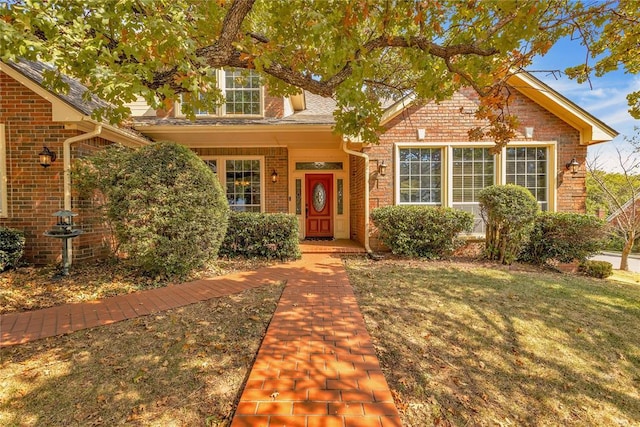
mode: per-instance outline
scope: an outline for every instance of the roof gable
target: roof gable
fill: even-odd
[[[581,145],[587,145],[610,141],[619,133],[550,87],[528,73],[523,72],[509,77],[508,84],[519,92],[579,131]],[[410,94],[387,108],[383,114],[381,123],[383,126],[415,103],[416,99],[415,94]]]
[[[2,63],[2,70],[30,88],[41,96],[54,104],[55,100],[60,100],[81,114],[90,117],[97,108],[109,108],[110,104],[94,95],[90,95],[87,100],[83,98],[89,89],[78,81],[65,75],[61,76],[62,80],[70,87],[68,93],[55,93],[45,88],[43,84],[44,80],[44,73],[47,71],[55,72],[55,68],[45,63],[38,62],[21,59],[19,62]],[[7,70],[5,65],[19,73],[20,76],[12,75],[11,70]],[[24,81],[25,76],[31,82],[35,83],[35,87]]]

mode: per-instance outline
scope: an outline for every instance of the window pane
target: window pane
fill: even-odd
[[[548,188],[547,162],[548,152],[547,148],[541,147],[520,147],[516,148],[507,148],[506,179],[507,183],[513,183],[523,186],[529,190],[539,202],[540,207],[544,210],[547,208]]]
[[[474,232],[479,233],[484,232],[484,224],[480,216],[479,204],[477,200],[479,191],[485,187],[494,184],[494,159],[487,148],[453,148],[453,159],[460,159],[458,167],[454,166],[454,174],[452,183],[453,191],[452,207],[473,213],[475,218],[474,223]]]
[[[226,114],[230,115],[239,114],[260,114],[261,109],[260,82],[259,76],[255,71],[251,70],[225,69],[225,86],[226,102],[225,106]]]
[[[399,174],[399,185],[400,189],[399,196],[400,203],[429,204],[437,204],[441,203],[441,194],[440,190],[441,180],[441,148],[404,148],[399,150],[398,160]]]
[[[260,176],[260,160],[228,160],[225,162],[226,172],[226,183],[227,199],[232,210],[241,211],[259,212],[261,207],[261,196],[260,191],[261,187]]]

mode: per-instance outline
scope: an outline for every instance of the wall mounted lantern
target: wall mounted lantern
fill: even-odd
[[[47,148],[46,146],[43,146],[43,150],[38,154],[39,156],[39,164],[45,168],[49,167],[56,159],[57,157],[55,153]]]
[[[534,129],[534,127],[525,127],[524,130],[524,135],[526,139],[533,139]]]
[[[276,170],[274,169],[271,175],[271,179],[273,183],[276,183],[278,180],[278,174]]]
[[[572,174],[577,174],[578,170],[579,164],[575,157],[570,161],[566,165],[567,170],[571,171]]]
[[[381,176],[385,176],[386,174],[386,172],[387,166],[384,160],[382,160],[378,167],[378,174]]]

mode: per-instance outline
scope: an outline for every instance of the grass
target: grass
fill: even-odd
[[[0,314],[34,310],[62,304],[89,301],[146,289],[165,286],[170,283],[178,283],[202,277],[212,277],[238,271],[252,270],[271,263],[266,261],[237,259],[231,261],[221,259],[185,278],[154,278],[141,275],[127,266],[125,262],[114,260],[91,264],[83,264],[72,267],[68,276],[57,276],[58,269],[54,266],[44,267],[24,267],[0,273]]]
[[[640,425],[640,285],[537,271],[526,271],[475,264],[387,260],[378,262],[351,258],[346,265],[360,305],[405,426],[444,425]]]
[[[632,272],[628,271],[616,270],[614,268],[612,276],[607,279],[614,282],[621,282],[631,284],[640,284],[640,273]]]
[[[273,285],[164,312],[64,336],[50,338],[0,350],[0,426],[120,425],[171,426],[225,426],[229,423],[244,382],[282,291],[283,285]]]

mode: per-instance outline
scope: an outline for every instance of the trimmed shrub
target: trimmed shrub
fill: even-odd
[[[144,273],[155,276],[183,275],[216,257],[227,230],[229,209],[224,192],[214,173],[197,155],[187,148],[170,142],[161,142],[133,151],[115,149],[98,153],[93,161],[91,156],[78,164],[74,176],[80,181],[77,185],[85,191],[92,188],[100,190],[105,195],[104,215],[111,228],[122,252],[127,255],[130,261]]]
[[[25,240],[24,234],[20,231],[4,227],[0,227],[0,272],[11,268],[15,268],[17,265],[24,252]]]
[[[435,259],[450,255],[456,248],[460,242],[457,237],[460,232],[470,232],[473,225],[473,215],[467,212],[450,208],[421,206],[387,206],[374,209],[371,213],[371,219],[378,229],[380,239],[394,254]]]
[[[606,246],[608,239],[605,221],[591,215],[572,213],[561,213],[543,212],[537,215],[529,241],[519,258],[523,261],[541,265],[550,260],[556,260],[560,262],[567,263],[573,260],[584,261],[589,257],[598,253]]]
[[[491,186],[482,190],[478,196],[480,204],[482,217],[486,224],[485,256],[489,259],[498,261],[504,264],[511,264],[516,258],[527,241],[539,208],[535,198],[526,188],[512,184]]]
[[[604,279],[612,275],[613,271],[612,264],[608,262],[604,261],[587,260],[580,264],[580,271],[586,275],[592,277]]]
[[[298,230],[298,221],[295,215],[279,213],[270,214],[245,212],[232,212],[229,220],[229,224],[226,236],[220,249],[220,255],[231,257],[278,259],[282,260],[300,258]]]

